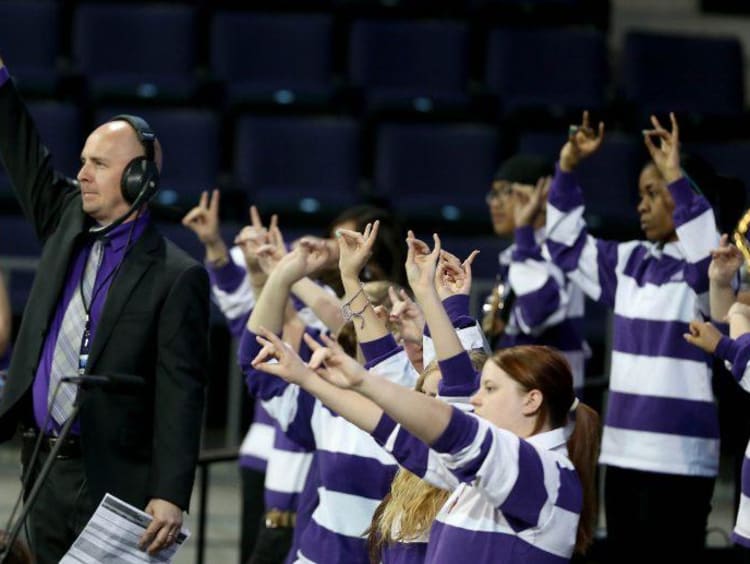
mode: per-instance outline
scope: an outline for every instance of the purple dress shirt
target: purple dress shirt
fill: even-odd
[[[72,260],[69,264],[64,287],[46,335],[33,385],[33,402],[34,416],[37,427],[41,429],[47,416],[48,408],[48,396],[50,373],[57,339],[67,307],[74,293],[78,291],[81,277],[94,242],[93,238],[86,238],[74,248]],[[131,248],[142,234],[151,219],[147,211],[133,222],[124,223],[115,228],[105,237],[101,264],[97,273],[92,293],[93,299],[90,310],[90,339],[94,341],[97,327],[109,289],[116,275],[114,274],[124,257],[129,238]],[[46,431],[56,433],[62,428],[50,416]],[[80,434],[79,421],[71,429],[71,433]]]

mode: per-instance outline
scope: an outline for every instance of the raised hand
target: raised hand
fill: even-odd
[[[325,246],[325,251],[327,259],[326,263],[321,267],[325,269],[332,268],[338,268],[339,252],[339,246],[336,239],[324,238],[311,235],[305,235],[293,243],[292,246],[295,247],[304,242],[308,242],[316,245],[321,244]]]
[[[722,336],[722,334],[715,326],[708,322],[694,320],[689,323],[689,333],[682,334],[687,342],[702,349],[709,354],[713,354]]]
[[[529,225],[534,226],[536,221],[544,211],[550,184],[551,182],[551,177],[544,177],[539,179],[534,188],[514,184],[512,188],[513,192],[513,205],[514,221],[516,228]]]
[[[278,226],[278,217],[274,214],[271,219],[270,225],[268,231],[268,242],[257,249],[258,260],[259,265],[266,274],[270,274],[274,269],[278,263],[287,253],[283,236]]]
[[[306,276],[309,276],[323,268],[330,263],[332,259],[331,254],[331,247],[326,240],[313,237],[306,237],[301,239],[297,242],[297,246],[303,248],[307,251],[306,262]]]
[[[405,343],[421,345],[425,324],[424,317],[420,308],[408,295],[404,289],[400,289],[398,293],[391,285],[388,289],[389,296],[392,306],[388,317],[390,322],[397,326],[400,339]]]
[[[194,232],[202,243],[207,246],[213,245],[219,242],[221,239],[219,227],[219,207],[220,193],[218,189],[214,189],[211,193],[210,200],[208,191],[202,191],[198,205],[191,209],[182,219],[182,224]]]
[[[297,245],[295,249],[281,257],[275,267],[276,276],[277,276],[286,283],[292,284],[318,270],[326,262],[326,250],[325,245],[315,243],[311,241],[307,241]],[[271,244],[262,251],[271,253]]]
[[[442,250],[435,278],[435,286],[441,301],[449,297],[460,294],[469,295],[471,291],[472,279],[471,265],[480,251],[476,250],[472,251],[468,257],[462,262],[454,255],[446,251]]]
[[[600,147],[603,140],[605,127],[603,122],[598,123],[598,133],[591,128],[588,111],[584,111],[581,125],[570,125],[568,133],[568,139],[560,153],[559,165],[561,169],[566,172],[570,172],[576,168],[581,161],[597,151]]]
[[[308,378],[316,377],[289,344],[284,342],[275,334],[261,327],[256,340],[263,347],[252,362],[254,368],[281,378],[290,383],[300,385]]]
[[[680,147],[679,128],[674,113],[670,112],[670,119],[672,128],[671,132],[663,128],[657,118],[652,115],[650,119],[654,129],[649,129],[643,130],[644,142],[652,160],[665,180],[670,183],[682,177],[682,172],[680,166]],[[653,138],[658,138],[660,142],[658,148],[654,143]]]
[[[732,280],[742,265],[743,259],[742,254],[738,248],[729,242],[729,236],[725,234],[721,236],[719,248],[712,250],[712,259],[708,269],[708,275],[711,282],[722,287],[730,287]]]
[[[268,231],[263,224],[257,208],[253,204],[250,208],[249,214],[250,216],[250,224],[242,228],[234,240],[235,245],[239,246],[243,253],[248,269],[255,271],[261,270],[259,262],[258,251],[263,245],[269,244]]]
[[[324,345],[317,342],[308,333],[302,337],[313,352],[308,364],[309,368],[314,371],[328,382],[342,389],[350,389],[355,388],[361,384],[367,376],[367,370],[359,363],[344,352],[340,345],[326,335],[321,335]]]
[[[342,278],[357,278],[371,256],[372,248],[375,242],[379,228],[379,221],[376,221],[372,224],[368,223],[363,233],[351,230],[343,229],[337,229],[336,232],[339,248],[339,268]]]
[[[434,289],[434,283],[436,272],[438,259],[440,255],[441,247],[440,237],[433,233],[434,247],[431,251],[427,244],[415,237],[413,231],[409,230],[408,235],[406,240],[408,248],[407,257],[405,267],[408,281],[415,295]]]

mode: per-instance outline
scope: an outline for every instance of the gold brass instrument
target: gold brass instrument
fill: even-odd
[[[487,298],[482,308],[483,313],[482,322],[482,331],[489,337],[494,337],[501,334],[504,330],[505,326],[502,316],[504,305],[505,286],[499,276],[498,276],[494,285],[491,293]]]
[[[737,247],[744,256],[746,264],[750,268],[750,246],[747,239],[748,230],[750,227],[750,208],[743,216],[738,223],[733,234],[733,239]]]

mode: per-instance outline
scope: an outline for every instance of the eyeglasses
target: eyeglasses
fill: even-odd
[[[492,188],[487,194],[485,199],[487,204],[489,205],[501,198],[505,198],[510,197],[513,193],[512,183],[503,181],[495,181],[492,186]]]

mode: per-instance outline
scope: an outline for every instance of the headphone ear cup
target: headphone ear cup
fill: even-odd
[[[159,172],[155,163],[142,156],[135,158],[128,163],[125,168],[121,180],[121,189],[123,197],[128,204],[133,204],[139,197],[142,202],[146,202],[151,199],[158,189]]]

